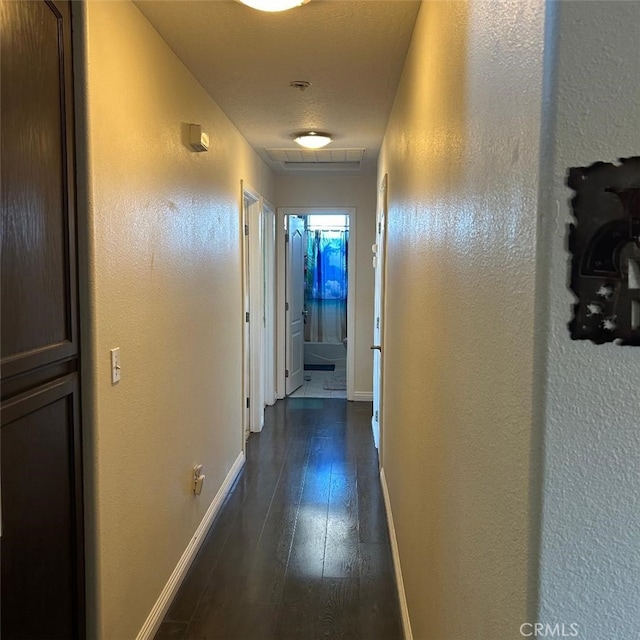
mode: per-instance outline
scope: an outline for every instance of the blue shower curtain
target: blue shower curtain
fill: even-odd
[[[307,254],[305,288],[305,303],[308,312],[305,327],[305,341],[318,342],[341,343],[347,334],[347,293],[348,231],[309,230],[307,234]]]

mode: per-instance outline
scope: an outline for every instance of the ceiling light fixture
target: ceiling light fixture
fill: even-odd
[[[309,131],[295,135],[294,141],[301,146],[311,149],[318,149],[327,145],[333,141],[331,134],[314,131]]]
[[[236,0],[250,7],[261,11],[272,12],[284,11],[307,3],[311,0]]]

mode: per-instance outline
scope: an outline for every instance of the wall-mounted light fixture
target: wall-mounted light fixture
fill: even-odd
[[[239,2],[257,10],[269,12],[275,12],[284,11],[307,3],[311,0],[236,0]]]
[[[333,141],[332,137],[329,133],[314,131],[298,133],[294,138],[294,141],[301,146],[310,149],[318,149],[327,145]]]

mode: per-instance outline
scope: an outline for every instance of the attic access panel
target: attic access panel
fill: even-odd
[[[588,167],[570,168],[566,184],[576,192],[572,202],[573,214],[577,222],[569,227],[569,250],[572,254],[571,289],[579,300],[573,306],[574,316],[568,326],[573,340],[590,340],[597,344],[616,341],[623,345],[640,346],[640,157],[620,159],[620,165],[598,162]]]

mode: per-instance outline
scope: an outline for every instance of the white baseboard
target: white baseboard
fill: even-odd
[[[353,396],[353,401],[368,402],[373,402],[373,393],[371,392],[354,391]]]
[[[245,462],[245,454],[241,451],[216,495],[186,548],[143,626],[137,636],[136,640],[151,640],[156,633],[192,563],[211,525],[232,485]]]
[[[387,484],[384,469],[381,469],[380,476],[386,510],[388,528],[390,537],[392,554],[398,593],[399,597],[403,630],[405,640],[413,640],[412,632],[403,580],[397,540],[396,536]]]

